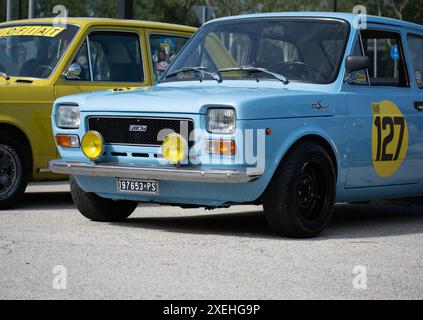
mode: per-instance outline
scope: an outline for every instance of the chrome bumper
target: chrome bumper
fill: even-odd
[[[191,167],[186,168],[147,166],[132,166],[119,164],[115,163],[99,164],[84,162],[69,162],[58,160],[49,161],[49,168],[52,172],[56,173],[72,175],[89,176],[109,177],[130,178],[152,180],[176,181],[197,182],[224,183],[244,183],[256,180],[262,176],[262,172],[255,168],[234,170],[226,170],[222,169],[210,170],[201,170]]]

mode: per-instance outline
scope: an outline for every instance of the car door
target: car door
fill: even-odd
[[[419,132],[411,138],[415,140],[416,153],[418,154],[418,169],[414,172],[418,175],[421,183],[423,180],[423,107],[423,33],[419,34],[408,33],[407,38],[407,46],[410,65],[411,81],[415,91],[414,98],[414,106],[416,110],[414,113],[414,122],[415,132]]]
[[[68,65],[77,64],[81,69],[81,73],[78,77],[73,79],[62,76],[58,81],[55,89],[56,97],[77,93],[108,89],[151,85],[150,76],[148,70],[149,65],[145,55],[144,31],[137,29],[131,30],[127,29],[123,30],[107,30],[97,29],[90,32],[81,46]]]
[[[190,39],[191,35],[184,33],[167,30],[147,29],[146,32],[148,52],[148,58],[151,63],[150,71],[152,76],[151,82],[156,82],[166,70],[185,45]]]
[[[361,31],[356,43],[354,55],[358,52],[370,57],[371,65],[369,69],[355,73],[352,80],[345,83],[343,88],[345,93],[348,107],[349,135],[350,142],[348,164],[347,188],[355,188],[415,184],[418,180],[416,173],[419,169],[419,156],[417,135],[421,134],[416,124],[416,116],[418,112],[415,107],[416,94],[415,89],[410,82],[406,60],[403,37],[400,31],[389,27],[384,28],[376,27]]]

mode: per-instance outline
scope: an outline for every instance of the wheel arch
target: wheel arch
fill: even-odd
[[[34,151],[30,140],[25,132],[15,124],[4,122],[0,122],[0,132],[5,131],[7,132],[9,136],[12,136],[16,138],[20,141],[21,141],[24,147],[24,151],[25,151],[30,160],[29,165],[30,175],[33,169],[34,157]]]
[[[278,167],[282,164],[285,159],[291,154],[296,147],[302,143],[307,142],[311,142],[319,145],[324,148],[329,155],[331,159],[334,166],[335,172],[337,179],[339,176],[339,166],[338,159],[339,159],[337,150],[333,143],[329,142],[329,140],[321,135],[314,133],[310,133],[301,136],[290,145],[289,146],[279,162]]]
[[[292,135],[285,141],[290,141],[290,143],[286,143],[280,146],[280,148],[277,152],[278,156],[273,164],[270,173],[265,178],[260,195],[254,203],[261,204],[263,196],[266,192],[271,184],[273,178],[281,166],[297,146],[305,142],[313,142],[323,147],[328,153],[333,163],[337,182],[337,185],[339,185],[340,180],[344,179],[339,155],[339,151],[334,142],[326,135],[316,131],[310,132],[303,132]]]

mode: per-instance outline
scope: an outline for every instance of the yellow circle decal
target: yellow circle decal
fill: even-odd
[[[391,101],[386,100],[379,103],[373,103],[372,106],[373,119],[372,134],[372,148],[373,166],[378,175],[384,177],[390,177],[400,168],[408,152],[409,138],[408,128],[405,118],[398,107]]]

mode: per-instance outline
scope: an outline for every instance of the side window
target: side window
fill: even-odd
[[[129,82],[143,82],[144,78],[140,48],[140,44],[139,35],[134,33],[116,32],[104,32],[94,32],[89,35],[89,42],[91,59],[93,76],[94,81]]]
[[[144,82],[144,77],[139,36],[135,33],[95,31],[91,33],[72,63],[77,63],[81,66],[82,72],[79,80],[86,81],[117,82]]]
[[[372,86],[376,85],[389,86],[406,87],[408,86],[408,82],[405,63],[400,35],[393,32],[369,30],[362,31],[363,48],[366,56],[370,57],[371,62],[371,66],[369,70],[370,82]]]
[[[423,90],[423,36],[409,35],[408,38],[408,44],[410,51],[413,66],[414,70],[414,74],[417,84],[421,90],[422,88]]]
[[[157,81],[160,77],[167,69],[170,64],[188,41],[190,39],[187,37],[171,35],[155,34],[150,34],[150,47],[152,60],[153,72],[155,81]]]

